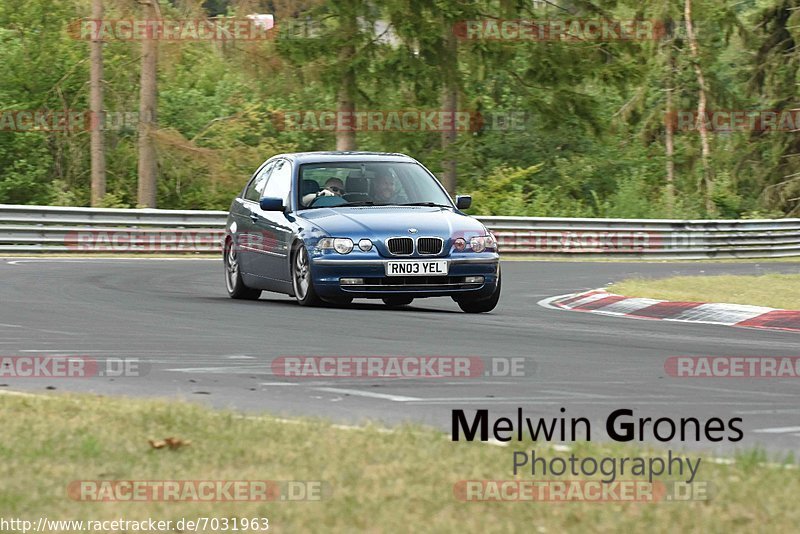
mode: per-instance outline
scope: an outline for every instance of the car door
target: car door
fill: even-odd
[[[284,211],[263,211],[257,205],[254,210],[253,225],[253,231],[261,237],[264,247],[253,256],[255,273],[264,277],[283,282],[289,282],[288,255],[293,233],[292,227]],[[293,171],[291,161],[281,159],[276,161],[261,197],[281,198],[288,211],[290,205]]]
[[[263,192],[272,169],[276,161],[269,161],[257,170],[244,192],[241,199],[241,205],[234,217],[237,224],[237,230],[235,238],[238,249],[239,262],[242,272],[252,274],[256,268],[255,256],[260,245],[259,236],[255,224],[260,209],[258,204]]]

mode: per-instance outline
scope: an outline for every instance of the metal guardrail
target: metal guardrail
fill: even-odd
[[[478,218],[497,236],[501,253],[556,257],[589,256],[603,258],[662,259],[751,258],[800,256],[800,219],[752,220],[672,220],[539,218],[482,216]],[[54,252],[157,253],[220,252],[227,212],[219,211],[139,209],[110,209],[9,205],[0,205],[0,252]]]

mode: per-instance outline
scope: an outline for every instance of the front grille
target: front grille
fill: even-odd
[[[387,247],[390,253],[394,255],[411,255],[413,251],[413,240],[409,237],[397,237],[387,239]]]
[[[417,241],[417,250],[420,255],[435,255],[441,252],[443,245],[443,239],[436,237],[420,237]]]

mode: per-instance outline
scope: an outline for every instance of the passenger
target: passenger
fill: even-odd
[[[304,206],[309,206],[317,198],[323,196],[341,196],[345,193],[344,184],[342,180],[338,178],[329,178],[325,183],[325,187],[316,193],[310,193],[302,197],[302,202]]]

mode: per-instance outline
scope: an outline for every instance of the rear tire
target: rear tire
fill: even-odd
[[[301,306],[316,306],[321,305],[322,301],[316,292],[314,286],[311,271],[311,266],[307,251],[305,247],[301,242],[294,246],[292,255],[291,268],[292,281],[294,294],[297,301]]]
[[[480,300],[462,300],[456,301],[463,312],[468,313],[484,313],[492,311],[497,305],[499,301],[501,290],[501,279],[498,272],[498,279],[496,288],[493,294],[488,298]]]
[[[413,297],[404,296],[398,295],[399,296],[383,297],[382,300],[384,304],[390,307],[399,307],[406,306],[412,303],[414,299]]]
[[[225,268],[225,274],[226,288],[230,298],[245,300],[258,300],[263,291],[246,286],[241,276],[241,271],[239,265],[238,254],[232,238],[226,239],[223,254],[223,261]]]

